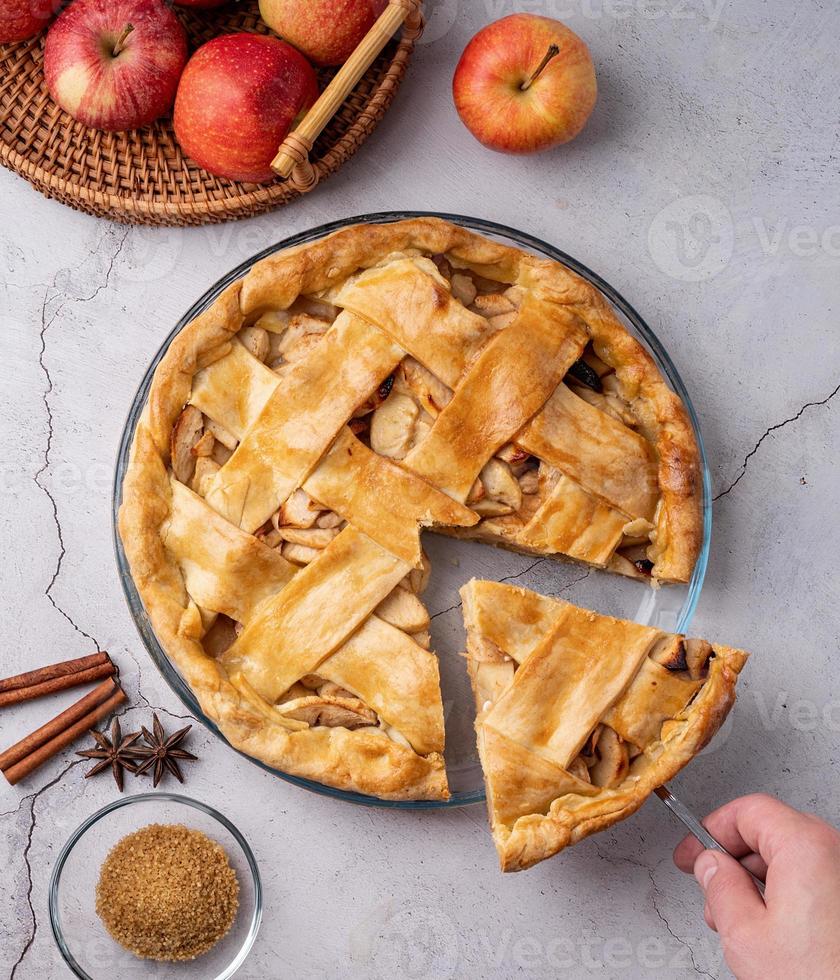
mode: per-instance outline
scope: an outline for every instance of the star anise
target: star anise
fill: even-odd
[[[93,776],[110,767],[118,789],[123,792],[123,769],[133,773],[137,772],[137,766],[133,761],[132,746],[140,736],[140,731],[122,735],[119,719],[113,718],[110,729],[110,740],[104,732],[91,730],[91,734],[99,747],[75,753],[84,758],[100,760],[85,774],[85,778]]]
[[[184,780],[177,760],[196,761],[197,757],[191,753],[178,747],[193,726],[189,725],[167,737],[164,729],[156,714],[153,714],[153,729],[151,733],[145,726],[141,727],[142,735],[148,746],[133,747],[130,751],[132,759],[142,760],[136,767],[136,775],[144,774],[153,768],[153,786],[157,787],[166,769],[182,783]]]

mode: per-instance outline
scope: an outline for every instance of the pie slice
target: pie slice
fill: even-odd
[[[430,571],[419,540],[422,528],[474,538],[516,550],[585,563],[652,583],[689,581],[701,542],[699,454],[682,404],[597,290],[562,266],[433,218],[357,226],[265,258],[229,287],[174,339],[157,367],[136,432],[122,490],[119,529],[134,580],[159,640],[207,713],[235,747],[285,772],[387,799],[446,797],[441,693],[421,593]]]
[[[468,667],[476,702],[478,750],[485,777],[491,827],[503,871],[526,869],[596,831],[602,830],[635,812],[651,792],[681,770],[714,736],[734,702],[736,680],[748,656],[745,652],[599,614],[507,584],[473,580],[461,589],[467,635]]]

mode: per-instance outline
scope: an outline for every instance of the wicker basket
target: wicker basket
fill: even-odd
[[[386,112],[408,67],[417,31],[404,31],[400,40],[390,40],[325,127],[310,152],[310,181],[277,181],[266,185],[239,183],[215,177],[188,160],[181,152],[168,116],[141,130],[125,133],[107,133],[87,128],[76,122],[52,101],[45,85],[42,68],[44,35],[16,44],[0,45],[0,163],[20,174],[42,193],[80,210],[131,224],[170,225],[195,225],[251,216],[282,206],[336,171],[358,149]],[[178,8],[192,49],[219,34],[240,31],[270,33],[259,17],[257,0],[246,0],[215,11]],[[318,70],[322,88],[334,77],[336,69]]]

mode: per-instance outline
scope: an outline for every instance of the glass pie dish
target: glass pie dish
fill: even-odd
[[[153,976],[162,980],[175,977],[226,980],[234,975],[244,962],[254,943],[262,918],[262,887],[256,861],[249,845],[239,830],[223,815],[203,803],[178,794],[157,792],[134,795],[118,799],[87,818],[72,834],[60,852],[52,873],[49,890],[49,910],[52,932],[64,961],[77,977],[87,980],[120,976]],[[96,887],[100,867],[111,849],[122,838],[152,823],[179,824],[204,833],[223,847],[239,881],[239,910],[230,931],[212,948],[193,961],[163,962],[139,959],[115,942],[96,913]]]
[[[456,541],[431,534],[424,535],[424,545],[432,560],[433,576],[423,598],[432,616],[431,636],[440,661],[447,730],[447,770],[452,796],[448,801],[383,801],[356,793],[334,789],[273,769],[269,770],[305,788],[358,803],[415,808],[462,805],[483,800],[483,780],[475,749],[472,708],[466,671],[458,653],[463,647],[463,630],[456,590],[471,577],[513,581],[606,613],[677,632],[685,631],[698,599],[706,567],[711,526],[709,478],[695,415],[683,384],[664,348],[632,307],[602,279],[568,255],[524,233],[474,218],[446,214],[434,215],[530,252],[561,262],[596,287],[613,308],[620,321],[650,353],[666,381],[684,402],[700,452],[702,473],[703,541],[691,580],[686,586],[670,585],[656,590],[620,576],[594,573],[584,566],[507,553],[475,542]],[[350,225],[389,222],[429,214],[429,212],[371,214],[326,225],[285,240],[242,263],[213,287],[182,317],[149,367],[133,403],[119,449],[114,498],[115,527],[131,442],[151,385],[154,371],[176,334],[256,262],[281,249],[310,242]],[[157,640],[131,577],[121,541],[115,534],[117,558],[129,607],[150,655],[188,709],[219,735],[219,729],[203,714],[197,700]]]

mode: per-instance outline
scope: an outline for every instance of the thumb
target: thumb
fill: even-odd
[[[756,922],[766,914],[766,907],[747,871],[731,856],[707,850],[697,857],[693,868],[694,874],[705,895],[709,922],[723,937],[731,933],[736,924],[743,926],[746,922]]]

